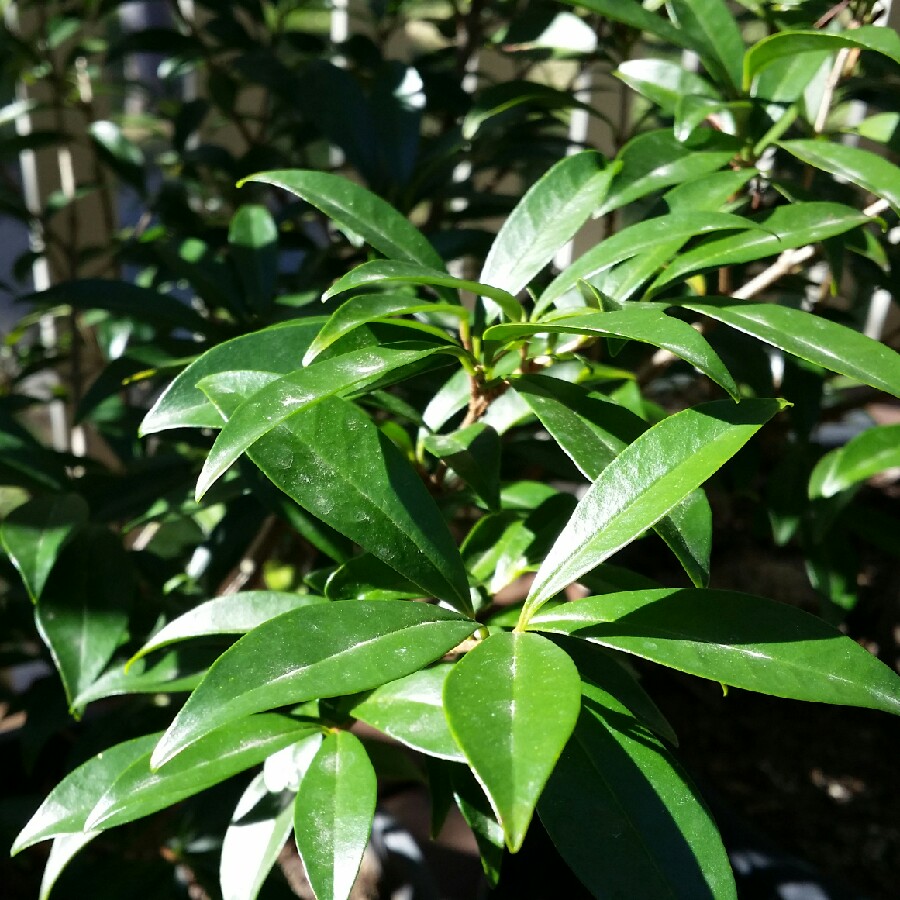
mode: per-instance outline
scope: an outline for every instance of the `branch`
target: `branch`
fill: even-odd
[[[757,295],[801,264],[811,259],[815,254],[815,246],[811,244],[798,248],[784,251],[772,265],[731,294],[737,299],[749,299]],[[885,211],[888,207],[888,203],[880,199],[863,210],[863,214],[869,217],[874,217]]]

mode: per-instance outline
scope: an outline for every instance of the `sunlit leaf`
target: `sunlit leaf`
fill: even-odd
[[[603,595],[558,606],[535,616],[528,626],[537,630],[569,634],[728,685],[786,698],[865,707],[900,714],[900,677],[854,641],[820,619],[786,604],[735,592],[712,590],[668,588]]]
[[[405,601],[370,603],[344,601],[303,607],[267,621],[243,637],[219,658],[177,716],[154,752],[153,767],[157,768],[218,727],[261,711],[317,698],[340,696],[370,689],[413,672],[443,655],[474,631],[478,623],[438,607]]]
[[[538,799],[575,724],[580,706],[580,678],[569,656],[546,639],[532,640],[533,634],[503,632],[491,635],[467,653],[448,676],[444,688],[444,702],[451,731],[487,795],[503,829],[507,846],[514,853],[520,848]]]

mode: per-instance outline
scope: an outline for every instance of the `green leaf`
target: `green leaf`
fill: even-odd
[[[13,510],[0,525],[0,543],[20,575],[33,602],[37,602],[61,550],[88,518],[89,511],[86,502],[77,494],[44,495],[29,501]]]
[[[646,726],[675,746],[679,745],[677,737],[671,725],[641,685],[637,675],[633,674],[626,659],[622,655],[586,641],[557,635],[554,640],[573,660],[584,683],[583,690],[588,686],[601,690],[639,719]]]
[[[685,900],[733,900],[737,895],[728,858],[712,819],[692,782],[655,736],[640,725],[617,699],[600,687],[585,683],[583,708],[576,727],[538,805],[539,816],[561,856],[595,897],[681,898]]]
[[[590,482],[595,481],[610,462],[649,427],[640,417],[623,407],[587,393],[582,388],[545,376],[524,376],[513,381],[513,388],[526,402],[547,430]],[[667,515],[658,521],[654,528],[676,555],[695,585],[704,586],[708,582],[711,545],[711,514],[708,502],[701,490],[690,494]]]
[[[869,49],[882,54],[900,64],[900,35],[892,28],[868,25],[839,33],[819,31],[785,31],[774,34],[761,40],[746,51],[743,62],[743,89],[749,91],[755,76],[767,66],[780,58],[824,51],[836,51],[843,48]]]
[[[781,57],[766,67],[753,84],[751,95],[768,103],[766,111],[770,117],[777,121],[786,114],[789,104],[796,102],[802,97],[822,68],[831,58],[831,50],[826,50]],[[804,100],[804,105],[810,101]]]
[[[453,316],[462,320],[468,319],[469,313],[463,306],[419,300],[406,294],[377,293],[360,295],[350,298],[337,309],[323,326],[303,356],[302,365],[307,366],[324,350],[353,329],[363,324],[374,321],[382,321],[399,316],[425,313],[430,315]]]
[[[725,205],[736,201],[740,202],[743,187],[760,172],[750,166],[737,170],[727,170],[711,173],[675,186],[666,191],[663,198],[671,213],[679,213],[679,216],[672,216],[673,224],[683,216],[700,211],[709,212],[716,212]],[[743,223],[750,221],[742,218]]]
[[[239,182],[239,187],[248,182],[259,182],[286,189],[318,209],[342,228],[347,228],[361,237],[371,246],[390,259],[404,260],[439,269],[443,268],[443,260],[421,232],[394,208],[375,194],[343,177],[321,172],[301,170],[277,170],[252,175]]]
[[[269,311],[274,300],[278,270],[278,228],[271,214],[265,206],[248,204],[240,207],[231,220],[228,237],[232,258],[236,264],[246,305],[253,313],[264,314]]]
[[[544,110],[557,110],[580,109],[596,115],[600,115],[587,104],[579,101],[572,92],[556,89],[547,85],[532,81],[512,80],[490,85],[478,91],[473,100],[472,106],[463,118],[462,125],[462,138],[468,142],[477,134],[485,122],[500,114],[523,105]]]
[[[474,424],[446,435],[427,435],[423,442],[427,450],[444,461],[462,480],[466,482],[491,509],[499,509],[500,499],[499,491],[501,452],[499,436],[493,428],[483,423]]]
[[[663,113],[670,116],[674,116],[680,97],[685,96],[719,97],[719,93],[706,79],[674,62],[661,59],[631,59],[624,61],[613,73],[635,91],[658,105]]]
[[[59,836],[83,831],[87,817],[100,798],[121,774],[136,761],[150,752],[161,735],[157,733],[133,739],[106,749],[84,763],[65,777],[50,793],[17,837],[10,852],[14,855],[38,842]]]
[[[392,373],[402,378],[402,370],[435,354],[446,351],[444,347],[414,345],[405,350],[395,347],[375,347],[349,352],[292,372],[268,384],[255,393],[229,414],[228,419],[210,450],[197,483],[196,497],[198,501],[238,458],[260,438],[290,418],[333,395],[351,393],[376,382],[387,383],[383,380]]]
[[[744,218],[726,213],[686,210],[637,223],[626,228],[603,241],[584,254],[557,276],[542,293],[535,309],[536,315],[577,286],[578,280],[587,280],[623,261],[670,241],[677,252],[683,242],[692,237],[722,230],[745,230],[755,224]]]
[[[678,140],[688,143],[699,128],[708,127],[708,123],[716,123],[726,133],[743,134],[751,117],[755,111],[753,104],[747,100],[724,101],[720,99],[687,95],[683,95],[679,101],[675,117],[674,132]]]
[[[264,882],[289,836],[293,822],[293,803],[286,803],[280,808],[271,809],[276,798],[266,790],[264,774],[259,773],[250,783],[238,802],[222,843],[219,879],[223,900],[256,900]]]
[[[489,594],[496,594],[527,572],[535,570],[575,506],[575,500],[570,495],[554,493],[534,509],[527,512],[505,510],[499,514],[482,517],[469,532],[462,547],[467,566],[476,583],[484,584]]]
[[[421,670],[377,688],[349,710],[350,714],[409,747],[434,757],[461,762],[465,759],[449,730],[445,716],[442,694],[446,679],[453,666],[441,664]]]
[[[728,298],[706,298],[701,303],[687,302],[683,306],[707,316],[803,359],[891,394],[900,398],[900,354],[886,346],[860,333],[810,313],[775,304],[750,303]]]
[[[73,712],[80,711],[75,700],[93,684],[127,634],[129,606],[133,589],[133,574],[129,560],[118,539],[104,527],[92,526],[77,534],[61,555],[35,609],[35,621],[42,639],[50,650]]]
[[[129,822],[170,806],[263,761],[267,756],[295,742],[316,727],[278,714],[262,714],[231,723],[207,735],[162,768],[150,770],[150,751],[137,760],[117,778],[98,801],[85,822],[85,830],[106,829]]]
[[[667,0],[675,25],[688,37],[693,49],[699,56],[703,64],[720,86],[732,94],[738,93],[741,86],[741,63],[744,52],[744,43],[736,21],[723,0]]]
[[[174,379],[153,405],[141,424],[139,433],[144,436],[169,429],[185,427],[221,428],[222,420],[212,403],[197,386],[198,382],[206,377],[233,370],[261,371],[277,374],[286,374],[297,369],[304,351],[310,344],[323,322],[322,317],[292,321],[238,337],[215,346],[194,361]]]
[[[461,609],[469,609],[470,597],[467,577],[455,543],[436,503],[409,462],[366,415],[347,401],[329,398],[293,417],[259,440],[248,455],[271,481],[298,504],[420,586],[424,596],[436,596]],[[241,384],[229,384],[223,374],[212,392],[217,404],[234,409],[243,398]]]
[[[700,270],[746,262],[775,255],[783,251],[823,240],[845,232],[872,220],[851,207],[829,202],[805,202],[777,208],[760,221],[766,231],[744,232],[723,237],[710,237],[694,248],[680,255],[651,285],[650,292],[657,291],[663,286]]]
[[[507,845],[512,853],[520,848],[539,797],[576,722],[580,703],[580,680],[574,664],[564,652],[546,639],[533,640],[531,634],[502,632],[491,635],[466,654],[449,675],[444,687],[444,701],[450,729],[485,791],[502,826]]]
[[[605,199],[595,212],[595,216],[601,216],[664,187],[683,182],[720,169],[728,163],[739,149],[739,145],[733,137],[716,132],[710,132],[690,146],[677,141],[670,127],[641,134],[631,139],[622,149],[617,158],[622,164],[611,185]]]
[[[684,240],[664,241],[655,247],[618,265],[591,282],[616,302],[623,304],[633,297],[646,281],[652,277],[674,257],[684,244]]]
[[[370,689],[413,672],[443,655],[473,632],[478,624],[439,607],[405,601],[386,601],[375,604],[346,601],[303,607],[272,619],[245,635],[218,659],[182,708],[154,752],[152,767],[158,768],[217,727],[256,712],[313,699],[340,696]]]
[[[318,900],[347,900],[354,884],[370,834],[377,797],[376,777],[364,747],[355,736],[345,731],[338,731],[327,736],[302,781],[295,803],[294,829],[297,846],[311,885]]]
[[[782,603],[735,592],[698,589],[663,589],[609,594],[562,605],[533,617],[529,626],[537,630],[568,634],[724,684],[786,698],[865,707],[900,714],[900,678],[858,644],[818,618]]]
[[[141,648],[131,659],[129,665],[151,652],[181,641],[199,637],[218,635],[243,634],[274,617],[290,610],[326,601],[315,595],[262,590],[240,592],[215,598],[200,604],[169,622],[148,641]]]
[[[499,880],[505,848],[503,828],[499,823],[483,790],[468,767],[464,765],[443,764],[449,768],[453,799],[474,837],[481,860],[482,868],[489,885],[494,888]]]
[[[824,455],[814,468],[809,480],[809,498],[814,499],[821,497],[828,498],[885,470],[900,466],[900,424],[870,428],[855,437],[845,445]]]
[[[129,694],[160,694],[189,692],[197,686],[210,661],[207,655],[186,653],[183,649],[166,652],[158,661],[149,666],[144,659],[112,666],[76,696],[72,704],[75,709],[79,709],[96,700],[108,697]]]
[[[738,398],[738,389],[729,372],[705,338],[689,325],[667,315],[658,307],[641,304],[614,312],[590,312],[565,316],[532,323],[511,323],[492,326],[484,334],[485,343],[492,341],[507,342],[542,333],[561,333],[604,336],[613,335],[628,338],[664,348],[693,365],[722,387],[734,398]]]
[[[723,401],[702,404],[671,416],[652,427],[624,450],[601,474],[582,499],[536,575],[522,612],[522,622],[526,623],[544,603],[653,525],[707,479],[745,444],[759,428],[785,406],[782,400],[744,400],[739,404]]]
[[[676,27],[665,18],[657,13],[644,8],[642,4],[636,0],[564,0],[569,4],[598,13],[605,18],[623,23],[639,32],[648,32],[665,42],[684,49],[694,49],[684,31]]]
[[[410,599],[421,597],[422,589],[370,553],[363,553],[349,559],[335,570],[327,579],[324,590],[326,596],[331,600],[346,600],[350,599],[363,600]]]
[[[524,318],[524,311],[512,293],[490,284],[457,278],[441,270],[415,263],[393,260],[374,260],[356,267],[335,282],[323,295],[323,301],[344,292],[361,287],[399,283],[426,285],[471,291],[477,295],[492,298],[510,319],[519,320]]]
[[[69,862],[89,843],[98,836],[99,832],[63,834],[54,838],[44,867],[39,894],[39,900],[47,900],[58,879]]]
[[[900,213],[900,168],[875,153],[849,145],[823,140],[791,140],[779,142],[779,146],[806,163],[860,186],[865,190],[888,201],[895,212]]]
[[[495,238],[484,264],[479,280],[516,295],[549,263],[559,248],[572,238],[584,222],[600,205],[618,165],[608,165],[601,154],[594,151],[584,151],[565,158],[556,164],[531,187],[506,220]]]

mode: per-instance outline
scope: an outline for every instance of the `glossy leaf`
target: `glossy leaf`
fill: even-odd
[[[633,442],[608,465],[582,499],[536,575],[522,612],[522,622],[526,623],[545,602],[653,525],[707,479],[745,444],[759,428],[782,408],[783,403],[775,400],[745,400],[739,404],[723,401],[702,404],[664,419]]]
[[[740,200],[745,185],[760,172],[750,166],[736,170],[726,170],[707,174],[675,186],[666,191],[663,198],[671,213],[680,213],[679,217],[672,217],[673,223],[683,216],[699,211],[716,212],[729,204]],[[745,223],[750,220],[740,219]]]
[[[256,313],[266,313],[270,308],[274,299],[278,269],[278,228],[270,212],[265,206],[250,204],[239,207],[230,224],[228,238],[232,258],[236,264],[245,302],[249,309]]]
[[[885,470],[900,466],[900,425],[886,425],[867,429],[855,437],[845,445],[824,455],[814,468],[809,480],[809,495],[812,500],[819,497],[828,498]]]
[[[38,601],[52,569],[62,548],[88,519],[88,507],[84,500],[77,494],[62,494],[36,497],[13,510],[0,525],[0,543],[20,575],[33,602]]]
[[[368,322],[385,320],[394,317],[422,313],[450,316],[462,319],[468,318],[468,311],[462,306],[415,299],[406,294],[365,294],[350,298],[337,309],[323,326],[303,356],[302,365],[307,366],[324,350],[353,329]]]
[[[637,291],[673,259],[686,241],[662,241],[655,247],[642,253],[591,279],[591,284],[595,285],[615,302],[622,304],[633,298]]]
[[[295,803],[294,829],[297,846],[311,885],[318,900],[347,900],[358,872],[371,830],[377,796],[377,785],[375,773],[363,746],[355,736],[345,731],[338,731],[327,736],[302,781]]]
[[[569,495],[555,492],[529,512],[507,510],[495,515],[482,517],[469,532],[461,549],[471,574],[477,583],[484,584],[489,594],[496,594],[527,572],[534,572],[574,508],[575,500]]]
[[[692,782],[655,736],[640,725],[616,698],[596,685],[584,684],[584,705],[576,727],[545,790],[538,807],[540,819],[564,860],[596,897],[681,898],[685,900],[734,900],[737,894],[729,861],[713,820]]]
[[[891,394],[900,397],[900,354],[886,346],[862,334],[810,313],[775,304],[752,303],[726,298],[707,298],[703,302],[683,304],[687,307],[803,359]]]
[[[723,237],[710,237],[694,248],[680,255],[656,280],[651,287],[651,291],[701,270],[746,262],[779,254],[785,250],[817,242],[840,234],[871,220],[860,212],[850,207],[830,202],[805,202],[777,208],[760,221],[767,231],[743,232]]]
[[[504,832],[483,790],[468,767],[464,765],[451,765],[452,796],[462,816],[469,827],[475,840],[481,860],[482,869],[489,885],[495,887],[499,881],[505,849]]]
[[[613,73],[635,91],[659,106],[662,112],[668,115],[674,115],[679,99],[683,95],[714,97],[719,96],[718,92],[706,79],[674,62],[667,60],[650,58],[625,60]]]
[[[527,376],[514,380],[513,386],[549,432],[589,481],[594,482],[610,462],[649,427],[639,416],[622,407],[595,396],[588,395],[582,388],[545,376]],[[653,527],[676,555],[695,585],[703,586],[708,582],[711,545],[711,514],[708,502],[700,490],[689,495]]]
[[[449,730],[444,711],[442,692],[447,677],[453,666],[435,665],[379,687],[350,709],[350,714],[406,745],[430,756],[461,762],[465,759]]]
[[[640,305],[613,312],[591,312],[563,316],[532,323],[512,323],[493,326],[484,333],[484,341],[511,341],[541,333],[556,333],[604,336],[613,335],[643,342],[666,349],[695,366],[737,399],[738,390],[730,374],[715,352],[697,331],[685,323],[668,316],[657,307]]]
[[[154,771],[150,767],[150,751],[127,768],[106,791],[91,811],[85,824],[86,830],[107,829],[146,816],[219,783],[248,768],[261,762],[272,753],[297,741],[316,727],[281,715],[263,714],[231,723],[207,735],[166,766]]]
[[[150,666],[144,658],[111,666],[99,677],[77,695],[72,704],[75,709],[79,709],[94,701],[108,697],[130,694],[160,694],[189,692],[197,686],[210,662],[210,656],[203,654],[198,661],[197,655],[180,650],[172,650],[164,654]]]
[[[689,39],[693,50],[697,53],[704,65],[718,83],[736,93],[741,87],[741,62],[744,51],[744,43],[734,17],[723,0],[669,0],[668,5],[676,25]]]
[[[602,203],[611,180],[618,167],[607,163],[596,151],[583,151],[559,161],[529,189],[503,224],[492,245],[481,272],[480,281],[500,288],[515,296],[550,262],[557,250],[573,237],[584,222]]]
[[[324,320],[320,317],[292,321],[238,337],[215,346],[198,358],[179,374],[159,397],[142,422],[139,432],[144,436],[169,429],[185,427],[221,428],[223,418],[196,384],[204,378],[231,370],[260,371],[278,374],[286,374],[297,369],[304,351],[315,337]]]
[[[177,716],[156,749],[152,764],[156,769],[214,729],[253,713],[317,698],[339,696],[367,690],[404,676],[439,658],[472,633],[478,624],[442,608],[408,601],[385,601],[376,605],[347,601],[303,607],[272,619],[248,633],[219,658]]]
[[[605,18],[623,23],[634,29],[647,32],[658,37],[667,43],[686,49],[693,49],[687,35],[661,15],[647,9],[637,0],[564,0],[569,4],[601,14]]]
[[[127,768],[150,752],[160,737],[158,733],[140,737],[112,746],[99,753],[70,773],[53,789],[17,837],[11,849],[12,856],[34,844],[50,838],[83,831],[88,815],[106,791]]]
[[[418,345],[403,349],[396,347],[367,348],[343,354],[290,373],[260,389],[229,414],[228,419],[210,450],[197,483],[196,500],[200,499],[236,460],[260,438],[291,417],[332,395],[347,394],[383,380],[388,376],[440,352],[444,348]]]
[[[610,594],[562,605],[534,616],[529,626],[537,630],[568,634],[728,685],[793,699],[865,707],[900,714],[900,677],[855,642],[820,619],[784,603],[729,591],[666,588]]]
[[[340,226],[350,230],[364,239],[367,243],[390,259],[404,260],[439,269],[443,269],[443,261],[422,233],[394,208],[375,194],[345,178],[327,173],[307,170],[279,170],[254,174],[239,182],[239,187],[248,182],[264,183],[287,190],[314,206]]]
[[[720,169],[731,160],[739,148],[734,138],[720,133],[710,133],[695,146],[688,146],[678,141],[670,128],[642,133],[631,139],[622,149],[617,158],[622,164],[611,185],[604,201],[594,213],[600,216],[667,186],[683,182]]]
[[[422,589],[370,553],[362,553],[349,559],[335,570],[327,579],[324,590],[326,596],[331,600],[364,600],[409,599],[421,597]]]
[[[55,837],[45,864],[42,876],[38,900],[47,900],[51,893],[58,879],[70,861],[89,843],[98,836],[99,832],[95,832],[64,834]]]
[[[751,95],[769,103],[766,111],[776,122],[787,113],[788,105],[802,99],[807,89],[814,81],[822,69],[831,59],[832,51],[826,50],[781,57],[768,65],[754,81]],[[816,114],[810,110],[806,113],[811,119]],[[809,99],[803,98],[803,105],[809,104]]]
[[[856,147],[831,141],[809,140],[780,141],[779,146],[808,164],[851,182],[888,201],[896,213],[900,213],[900,168],[873,152]]]
[[[444,702],[451,731],[488,796],[502,826],[507,846],[514,853],[520,848],[539,797],[578,718],[580,699],[580,681],[576,667],[565,653],[546,639],[532,640],[534,634],[501,632],[491,635],[466,654],[449,675],[444,686]]]
[[[440,511],[415,470],[374,423],[354,405],[332,397],[291,418],[258,441],[248,455],[275,485],[304,508],[420,586],[424,596],[436,596],[464,610],[470,606],[468,581],[457,548]],[[217,404],[231,412],[244,398],[244,385],[222,375],[212,391]]]
[[[723,230],[745,230],[754,225],[749,220],[731,214],[708,211],[685,211],[646,220],[630,226],[603,241],[584,254],[557,276],[543,292],[535,310],[536,314],[576,287],[579,280],[587,280],[623,261],[665,243],[671,242],[677,250],[683,242],[692,237]]]
[[[754,77],[762,70],[776,60],[812,52],[830,51],[835,52],[843,48],[869,49],[882,54],[900,64],[900,35],[892,28],[867,25],[838,33],[800,30],[779,32],[764,38],[746,51],[743,63],[743,86],[745,91],[750,89]]]
[[[498,509],[500,500],[499,489],[501,454],[500,440],[496,431],[489,426],[479,422],[450,434],[426,436],[423,443],[427,450],[439,458],[476,492],[481,499],[492,509]]]
[[[219,880],[223,900],[256,900],[264,882],[289,836],[293,823],[293,803],[284,804],[280,810],[271,808],[276,798],[267,791],[264,777],[261,772],[251,782],[239,800],[222,842]]]
[[[511,292],[491,284],[458,278],[438,269],[404,261],[390,260],[373,260],[351,270],[333,284],[323,296],[323,300],[361,287],[400,284],[413,284],[451,288],[456,291],[464,290],[492,299],[510,318],[517,320],[525,317],[522,308]]]
[[[80,711],[75,699],[93,684],[127,634],[129,606],[133,589],[133,575],[128,558],[118,539],[110,531],[98,526],[82,529],[64,550],[48,581],[35,610],[35,621],[42,639],[50,651],[74,713]]]
[[[556,636],[555,640],[574,661],[583,683],[583,690],[590,688],[601,690],[658,735],[674,745],[678,745],[677,737],[671,725],[641,685],[638,675],[634,674],[623,657],[595,644],[573,637]]]
[[[151,652],[181,641],[199,637],[218,635],[243,634],[274,617],[297,608],[323,602],[324,598],[313,595],[261,590],[240,592],[214,598],[198,605],[169,622],[152,637],[132,658],[132,663]]]

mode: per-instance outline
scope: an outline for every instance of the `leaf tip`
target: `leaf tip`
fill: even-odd
[[[10,858],[14,857],[23,850],[32,844],[27,835],[28,829],[28,825],[26,825],[20,833],[16,837],[10,849],[9,854]]]

